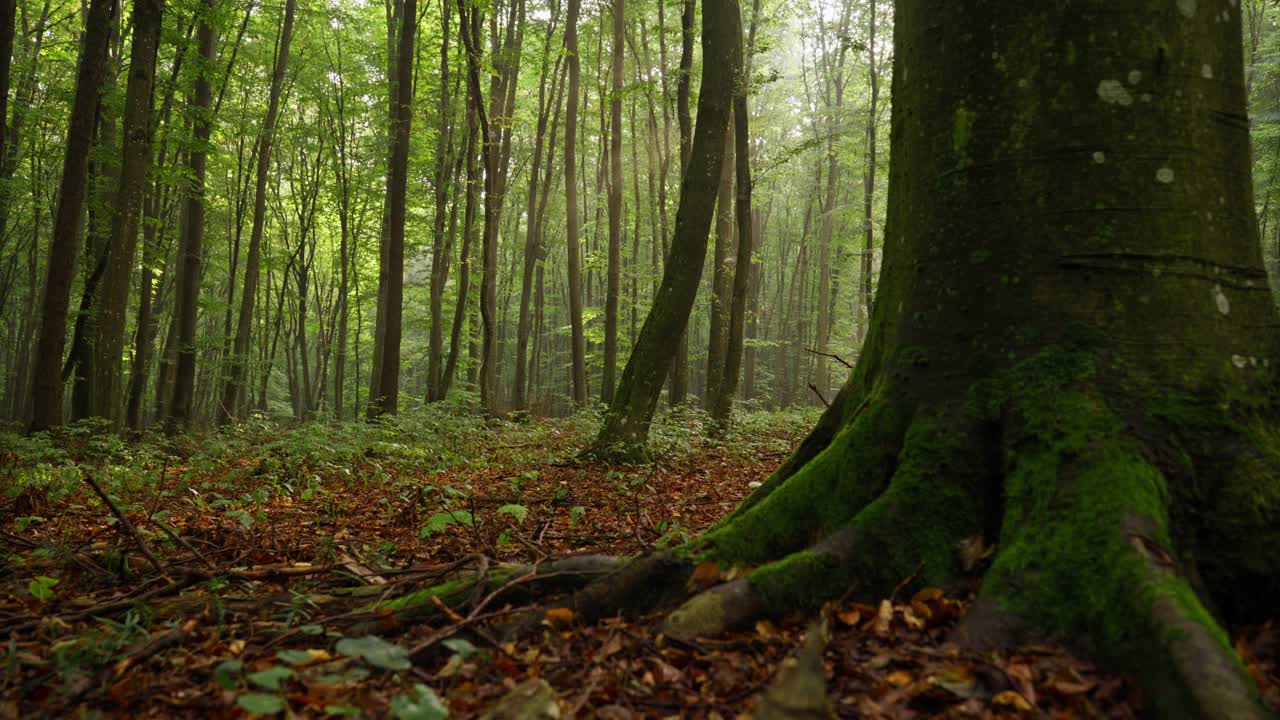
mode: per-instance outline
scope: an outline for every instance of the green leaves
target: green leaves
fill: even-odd
[[[59,579],[47,576],[39,576],[28,584],[28,592],[35,598],[43,602],[52,599],[54,594],[53,587],[59,583]]]
[[[237,697],[237,704],[248,712],[260,714],[275,714],[282,711],[287,707],[284,699],[276,695],[260,693],[251,693]]]
[[[261,687],[272,690],[279,690],[283,682],[294,675],[294,671],[288,668],[276,666],[261,671],[250,673],[247,677],[252,683]]]
[[[407,650],[401,646],[384,640],[376,636],[366,636],[359,638],[344,638],[337,643],[336,650],[343,655],[360,658],[371,665],[386,670],[405,670],[411,667]]]
[[[523,522],[530,512],[526,506],[518,504],[505,504],[496,511],[498,515],[508,515],[514,518],[517,523]]]
[[[436,513],[428,518],[420,530],[420,537],[425,538],[442,531],[453,525],[459,525],[470,526],[474,525],[474,518],[471,512],[465,511],[450,511]]]
[[[225,690],[234,690],[237,685],[237,677],[241,672],[244,666],[240,660],[229,659],[220,663],[214,670],[214,677],[219,686]]]
[[[398,720],[442,720],[450,715],[447,708],[431,688],[421,684],[416,684],[410,692],[404,695],[398,695],[392,698],[390,704],[392,715]]]

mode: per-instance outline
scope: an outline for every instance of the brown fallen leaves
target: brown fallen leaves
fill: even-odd
[[[468,610],[444,612],[436,623],[404,626],[385,614],[365,611],[372,601],[433,583],[446,572],[588,552],[641,553],[661,537],[692,536],[720,518],[783,459],[775,450],[753,456],[712,446],[675,461],[635,469],[548,462],[577,441],[558,431],[546,433],[542,459],[534,462],[538,439],[521,436],[522,460],[511,461],[500,436],[468,466],[422,469],[383,466],[374,455],[346,468],[298,464],[288,492],[274,492],[239,513],[200,504],[205,498],[245,496],[262,487],[261,458],[231,457],[222,464],[160,467],[155,485],[119,499],[134,525],[151,539],[168,578],[158,577],[89,493],[40,500],[41,522],[20,527],[12,507],[0,509],[0,538],[7,556],[0,583],[0,720],[97,712],[120,717],[244,718],[247,694],[270,695],[293,717],[393,717],[420,685],[432,689],[454,717],[503,717],[515,706],[564,717],[629,718],[737,718],[755,713],[772,685],[827,689],[826,711],[799,701],[796,717],[923,718],[1132,718],[1142,707],[1133,685],[1049,645],[992,654],[967,653],[946,641],[969,600],[929,588],[872,604],[839,603],[822,611],[829,633],[800,653],[808,618],[767,619],[723,636],[682,643],[661,636],[661,616],[620,617],[587,626],[567,608],[546,611],[536,634],[516,640],[503,635],[501,602],[482,620],[470,621],[407,669],[384,669],[338,651],[339,638],[374,633],[408,652],[465,617]],[[1272,703],[1280,708],[1280,631],[1269,625],[1241,633],[1236,648]],[[709,563],[696,567],[688,589],[700,591],[741,573]],[[423,534],[445,497],[472,521]],[[160,519],[186,542],[169,542],[154,526]],[[227,662],[239,668],[228,682]],[[977,547],[975,563],[991,550]]]

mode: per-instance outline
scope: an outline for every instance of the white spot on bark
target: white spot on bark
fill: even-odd
[[[748,483],[749,488],[753,489],[761,487],[763,483],[758,481],[753,481]]]
[[[1128,106],[1133,104],[1133,98],[1120,81],[1112,79],[1100,81],[1097,90],[1098,96],[1105,102],[1109,104],[1117,104],[1123,106]]]
[[[1131,85],[1137,85],[1141,81],[1142,77],[1142,72],[1137,70],[1132,70],[1128,75],[1128,80]]]
[[[1201,70],[1201,75],[1206,79],[1212,79],[1214,75],[1212,67],[1208,64],[1203,64]]]
[[[1100,165],[1105,163],[1106,159],[1105,153],[1098,151],[1093,153],[1093,162]]]
[[[1175,178],[1175,174],[1173,170],[1167,167],[1162,167],[1157,171],[1156,176],[1157,181],[1163,184],[1170,184],[1174,182]]]
[[[1214,301],[1219,312],[1225,316],[1230,314],[1230,304],[1229,300],[1219,285],[1214,285],[1213,292]]]
[[[1238,355],[1233,355],[1231,359],[1233,365],[1238,369],[1242,370],[1248,365],[1248,361],[1245,357]]]
[[[1197,6],[1197,0],[1177,0],[1177,5],[1179,10],[1185,17],[1190,18],[1194,17]]]

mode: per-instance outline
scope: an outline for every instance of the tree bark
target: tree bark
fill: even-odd
[[[379,380],[376,397],[371,389],[370,415],[397,414],[398,405],[403,302],[405,226],[406,222],[408,164],[413,97],[414,48],[417,18],[417,0],[404,0],[404,7],[400,21],[397,55],[395,108],[397,113],[387,182],[389,206],[388,211],[388,242],[384,259],[386,280],[385,309],[379,316],[384,322],[383,330],[378,333],[383,341]]]
[[[712,277],[708,316],[709,326],[705,386],[704,391],[705,407],[709,412],[720,404],[727,346],[727,336],[732,288],[732,274],[731,257],[736,256],[734,249],[734,195],[735,169],[733,159],[735,155],[734,122],[731,116],[725,138],[724,157],[716,199]]]
[[[612,0],[612,27],[610,115],[610,146],[609,157],[610,179],[608,190],[608,219],[609,229],[606,292],[604,365],[601,388],[601,400],[607,404],[612,400],[615,389],[618,348],[618,317],[622,231],[623,170],[622,165],[622,99],[625,32],[625,0]]]
[[[690,161],[693,138],[693,128],[690,106],[693,55],[694,51],[696,0],[684,0],[681,18],[681,48],[677,84],[677,117],[679,133],[679,154],[682,192]],[[675,359],[668,381],[668,402],[673,407],[685,402],[689,392],[689,341],[687,329],[679,335],[676,346]]]
[[[207,149],[211,135],[213,119],[210,114],[212,103],[212,87],[209,77],[209,69],[216,60],[216,33],[208,18],[202,18],[197,35],[202,64],[198,70],[191,110],[195,144],[188,156],[188,169],[191,180],[185,205],[185,225],[178,253],[178,276],[173,323],[176,328],[176,359],[172,393],[169,397],[166,416],[168,429],[172,433],[186,429],[192,420],[197,349],[196,344],[196,323],[201,281],[201,268],[204,251]],[[213,14],[217,0],[206,0],[206,12]]]
[[[1277,409],[1268,401],[1279,389],[1280,324],[1267,282],[1255,223],[1239,15],[1215,16],[1186,4],[1156,12],[1102,1],[992,2],[978,10],[939,0],[897,0],[886,258],[867,342],[851,377],[798,450],[727,518],[673,558],[648,557],[578,599],[679,589],[697,561],[755,568],[749,575],[696,594],[667,618],[666,635],[685,640],[764,616],[818,608],[826,599],[876,599],[893,592],[972,581],[957,547],[974,543],[997,548],[958,639],[977,646],[1000,646],[1046,636],[1070,642],[1137,676],[1154,718],[1272,718],[1223,629],[1225,622],[1254,622],[1271,613],[1280,582],[1280,495]],[[1090,47],[1069,62],[1062,47]]]
[[[432,259],[429,292],[431,320],[428,357],[427,402],[443,401],[442,382],[444,361],[443,346],[444,318],[443,292],[448,278],[448,241],[446,237],[449,193],[449,183],[453,152],[453,116],[450,92],[450,21],[453,4],[446,0],[441,0],[441,19],[439,127],[436,150],[434,181],[434,205]]]
[[[121,359],[125,338],[125,312],[136,252],[138,231],[147,176],[151,163],[152,112],[154,80],[162,23],[164,0],[135,0],[133,10],[133,34],[122,131],[123,139],[119,184],[115,196],[107,265],[100,292],[95,329],[91,414],[108,419],[116,426],[122,418],[121,391],[122,366]]]
[[[581,407],[587,404],[587,380],[585,362],[585,338],[583,320],[582,276],[579,239],[579,221],[577,175],[578,108],[580,87],[580,68],[578,38],[578,25],[581,0],[569,0],[564,42],[568,65],[568,80],[565,140],[565,167],[564,171],[567,239],[568,293],[571,333],[571,373],[573,397],[576,406]]]
[[[738,7],[730,0],[703,0],[703,65],[698,109],[698,122],[682,186],[673,242],[660,289],[647,316],[619,383],[619,388],[591,452],[604,456],[629,457],[643,454],[648,428],[674,358],[670,350],[670,338],[679,337],[686,329],[700,283],[722,165],[735,74],[738,25],[733,19]]]
[[[33,414],[31,431],[41,431],[62,423],[63,383],[61,373],[66,334],[66,322],[72,281],[80,248],[81,216],[86,189],[89,156],[100,91],[107,69],[107,58],[117,4],[114,0],[93,0],[89,6],[78,66],[75,94],[69,121],[59,198],[50,248],[32,382]]]
[[[267,181],[281,96],[288,63],[294,24],[296,0],[286,0],[283,19],[268,98],[268,108],[257,143],[256,176],[253,222],[245,264],[244,284],[232,356],[229,360],[228,377],[224,386],[218,410],[218,424],[227,424],[238,416],[245,402],[248,383],[248,359],[252,334],[254,309],[260,273],[262,240],[265,222]]]

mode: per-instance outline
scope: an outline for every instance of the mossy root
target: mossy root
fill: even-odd
[[[1223,630],[1194,590],[1186,568],[1194,566],[1194,556],[1179,546],[1170,522],[1171,488],[1166,476],[1148,458],[1154,454],[1124,431],[1127,425],[1087,388],[1062,393],[1051,402],[1023,406],[1006,428],[1005,507],[998,551],[977,602],[957,633],[970,645],[997,646],[1048,636],[1062,639],[1120,669],[1132,671],[1141,682],[1154,718],[1271,718]]]
[[[982,532],[984,511],[974,486],[987,472],[975,427],[963,428],[959,434],[933,416],[913,421],[887,490],[857,511],[852,520],[816,543],[756,568],[748,577],[722,584],[693,597],[668,617],[664,630],[671,636],[686,639],[701,635],[712,635],[755,618],[813,609],[830,600],[846,595],[867,599],[882,598],[907,577],[920,584],[948,585],[960,572],[956,549],[961,540]],[[827,472],[838,472],[839,465],[827,465]],[[734,523],[723,529],[732,532]]]

